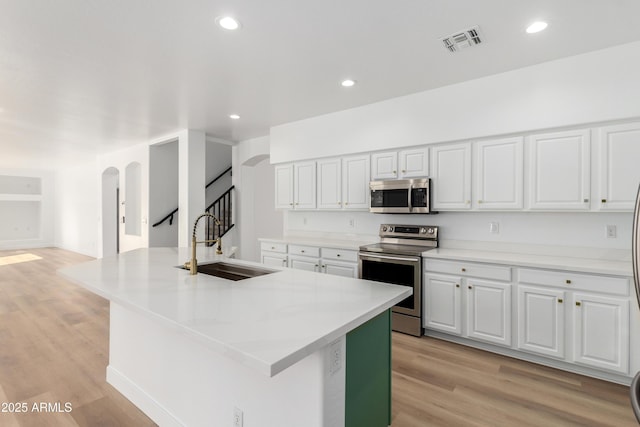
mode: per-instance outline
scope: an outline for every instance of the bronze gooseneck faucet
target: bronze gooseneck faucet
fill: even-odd
[[[191,260],[186,262],[184,265],[185,268],[190,270],[190,275],[196,275],[197,273],[196,244],[201,243],[208,243],[215,242],[217,243],[216,254],[222,254],[221,238],[210,240],[196,241],[196,232],[198,223],[201,218],[206,217],[210,217],[214,219],[215,225],[220,226],[221,224],[219,220],[213,215],[208,213],[205,213],[199,216],[198,216],[194,223],[192,236],[191,249]]]

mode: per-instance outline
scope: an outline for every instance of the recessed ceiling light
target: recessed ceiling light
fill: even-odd
[[[229,114],[229,118],[234,119],[232,120],[236,120],[240,119],[240,116],[236,114],[231,114],[230,116]]]
[[[216,20],[217,24],[224,29],[229,30],[234,30],[239,29],[240,25],[239,21],[238,21],[232,17],[228,16],[224,16],[222,17],[218,17]]]
[[[356,81],[354,80],[348,79],[341,81],[341,85],[344,87],[351,87],[355,85],[356,83]]]
[[[530,34],[536,33],[542,31],[547,28],[548,24],[546,22],[540,21],[536,21],[527,27],[526,32]]]

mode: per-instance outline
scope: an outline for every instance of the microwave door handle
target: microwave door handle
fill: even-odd
[[[408,207],[408,211],[411,212],[412,210],[412,195],[413,185],[411,185],[409,186],[408,195],[408,201],[407,205]]]

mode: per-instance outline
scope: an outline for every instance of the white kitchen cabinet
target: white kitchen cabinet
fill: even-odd
[[[349,210],[369,210],[370,196],[369,186],[370,176],[370,155],[353,156],[342,158],[342,190],[343,208]]]
[[[316,205],[316,162],[313,161],[282,165],[275,166],[275,207],[278,209],[315,209]]]
[[[423,295],[424,301],[423,303],[424,315],[423,325],[425,328],[437,330],[457,335],[462,335],[462,330],[461,277],[431,273],[426,273],[424,277]]]
[[[288,249],[287,244],[280,242],[274,242],[266,241],[261,243],[261,263],[269,266],[278,267],[288,267],[288,260],[287,253]]]
[[[378,153],[371,154],[371,165],[372,163],[371,176],[372,180],[399,179],[419,177],[423,178],[428,176],[429,168],[429,152],[427,147],[420,147],[420,148]]]
[[[289,267],[295,269],[316,272],[320,272],[320,259],[315,257],[301,256],[289,255]]]
[[[424,315],[423,327],[478,340],[505,346],[511,346],[511,271],[509,267],[493,266],[474,263],[468,263],[434,260],[429,259],[424,262],[425,274],[423,299]],[[486,279],[506,280],[501,282]]]
[[[316,209],[316,162],[314,161],[308,162],[294,163],[294,200],[293,200],[295,209]]]
[[[284,165],[275,165],[275,209],[293,209],[294,180],[293,173],[293,164],[288,164]]]
[[[517,310],[518,328],[518,349],[560,359],[565,358],[565,341],[564,337],[565,327],[564,321],[565,317],[566,296],[563,290],[532,286],[518,285],[518,306]]]
[[[394,179],[398,177],[398,155],[397,151],[390,151],[392,152],[373,153],[371,156],[371,180]]]
[[[474,279],[468,278],[466,282],[467,290],[467,308],[466,312],[467,326],[466,337],[507,346],[511,346],[511,284]]]
[[[429,176],[429,151],[427,147],[420,147],[422,148],[402,150],[398,152],[399,162],[399,178],[423,178]]]
[[[640,122],[611,126],[602,127],[598,129],[599,155],[599,195],[596,201],[600,210],[620,210],[633,211],[640,178],[640,168],[638,164],[640,157]]]
[[[358,267],[357,263],[349,263],[326,259],[322,259],[321,264],[322,272],[328,274],[346,277],[358,278]]]
[[[317,160],[317,182],[318,186],[317,193],[317,209],[342,209],[342,162],[340,158],[333,158],[331,159]]]
[[[524,144],[522,136],[504,139],[480,141],[474,144],[475,156],[474,171],[474,198],[475,208],[482,210],[510,210],[523,208],[523,179],[524,175],[523,166],[523,148]]]
[[[528,186],[529,194],[529,208],[537,210],[590,210],[590,132],[588,128],[568,131],[533,135],[528,138],[529,150],[528,154],[529,176]]]
[[[615,298],[576,292],[573,297],[574,323],[574,361],[577,363],[625,374],[629,374],[629,303],[628,299]]]
[[[451,144],[436,146],[432,147],[431,152],[431,176],[432,210],[467,210],[471,208],[471,145],[468,143]]]

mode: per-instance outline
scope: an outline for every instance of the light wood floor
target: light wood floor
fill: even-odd
[[[105,382],[105,371],[108,361],[108,302],[64,280],[55,273],[58,268],[91,259],[68,251],[50,248],[19,251],[0,251],[0,261],[6,256],[28,253],[39,255],[42,259],[0,266],[0,403],[27,402],[29,413],[0,413],[0,427],[29,426],[153,426],[153,422]],[[418,338],[393,333],[393,427],[443,426],[637,426],[628,401],[628,388],[536,365],[429,338]],[[32,413],[32,404],[41,402],[73,405],[70,413]]]

